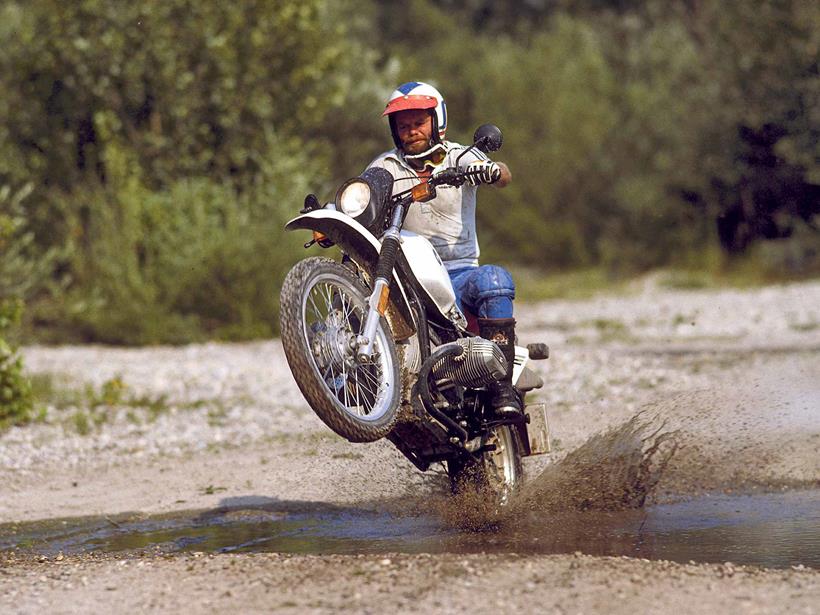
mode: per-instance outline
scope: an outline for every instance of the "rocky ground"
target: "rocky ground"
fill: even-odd
[[[440,473],[420,474],[388,444],[352,445],[334,436],[308,409],[291,377],[279,341],[244,344],[211,344],[174,348],[115,349],[98,347],[24,348],[24,360],[46,405],[35,423],[0,434],[0,524],[130,512],[149,514],[277,501],[371,507],[413,505],[444,495],[447,486]],[[648,280],[625,295],[517,306],[521,342],[546,341],[553,351],[550,360],[534,364],[548,385],[533,396],[548,403],[554,453],[526,461],[531,484],[597,433],[620,424],[642,411],[678,434],[679,447],[652,496],[656,501],[718,490],[753,491],[820,487],[820,282],[743,290],[668,291]],[[211,611],[225,607],[243,610],[324,611],[496,611],[499,607],[562,612],[666,612],[672,606],[681,612],[820,613],[820,574],[815,570],[764,570],[729,565],[683,564],[581,555],[292,555],[276,554],[192,555],[72,554],[44,557],[22,549],[0,553],[0,612],[83,612],[124,605],[135,611]],[[0,538],[15,530],[0,526]]]

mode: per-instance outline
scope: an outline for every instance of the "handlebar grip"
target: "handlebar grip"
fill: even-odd
[[[447,184],[457,186],[461,185],[465,181],[466,177],[464,173],[455,168],[450,167],[444,170],[432,177],[430,181],[433,185],[438,185]]]

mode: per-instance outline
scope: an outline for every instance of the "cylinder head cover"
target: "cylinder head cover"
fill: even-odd
[[[460,345],[464,351],[460,356],[454,357],[450,356],[445,357],[432,367],[432,375],[436,380],[447,379],[458,385],[473,388],[486,386],[504,377],[507,371],[507,363],[502,351],[494,342],[480,337],[471,337],[453,341],[449,345]]]

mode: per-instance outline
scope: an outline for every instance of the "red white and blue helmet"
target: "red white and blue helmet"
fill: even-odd
[[[388,99],[383,116],[388,116],[392,137],[397,148],[401,149],[402,145],[397,133],[394,114],[400,111],[415,109],[429,109],[433,122],[432,141],[431,145],[435,145],[444,141],[447,125],[447,112],[444,98],[436,88],[426,83],[420,82],[408,82],[399,86],[393,91]]]

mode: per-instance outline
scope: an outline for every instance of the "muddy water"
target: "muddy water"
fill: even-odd
[[[448,553],[507,552],[547,554],[581,552],[594,555],[619,555],[686,562],[728,562],[777,568],[798,565],[820,568],[820,490],[740,496],[712,496],[638,510],[569,512],[541,515],[532,513],[509,519],[490,531],[479,532],[456,529],[435,515],[400,516],[383,512],[306,503],[282,503],[253,508],[227,509],[143,518],[70,519],[37,524],[0,527],[0,550],[16,549],[48,555],[94,552],[256,552],[374,554],[393,552],[416,553]]]
[[[46,555],[81,553],[96,551],[115,553],[162,552],[268,552],[328,554],[433,553],[571,553],[578,551],[592,555],[627,556],[687,562],[732,563],[776,567],[803,565],[820,569],[820,489],[744,495],[713,495],[688,498],[684,502],[646,506],[647,499],[678,448],[679,433],[668,430],[661,420],[641,414],[627,422],[595,436],[529,481],[501,518],[483,519],[484,506],[476,507],[452,497],[431,496],[413,504],[377,503],[368,508],[339,506],[316,502],[288,502],[264,498],[224,500],[218,509],[152,517],[128,516],[57,520],[38,523],[0,526],[0,551],[14,549]],[[480,509],[477,520],[469,517]],[[408,509],[424,512],[407,514]]]
[[[528,553],[549,554],[581,552],[591,555],[627,556],[683,562],[732,563],[777,568],[801,565],[820,569],[820,489],[690,497],[680,502],[646,506],[650,496],[679,450],[720,431],[699,414],[671,428],[660,417],[676,415],[659,408],[653,416],[642,412],[628,421],[596,435],[528,481],[501,518],[484,516],[487,508],[449,497],[431,496],[413,503],[378,503],[356,508],[313,502],[286,502],[264,498],[225,500],[218,509],[161,516],[69,519],[39,523],[0,526],[0,551],[15,550],[46,555],[99,552],[130,554],[144,552],[268,552],[325,554],[440,553]],[[752,422],[754,429],[736,432],[753,445],[753,436],[782,438],[792,433],[818,434],[817,380],[801,387],[792,379],[786,389],[778,388],[777,405],[757,391],[737,420]],[[691,406],[709,408],[708,400],[689,400]],[[714,470],[715,463],[707,457],[706,464]],[[407,514],[408,508],[422,512]]]

